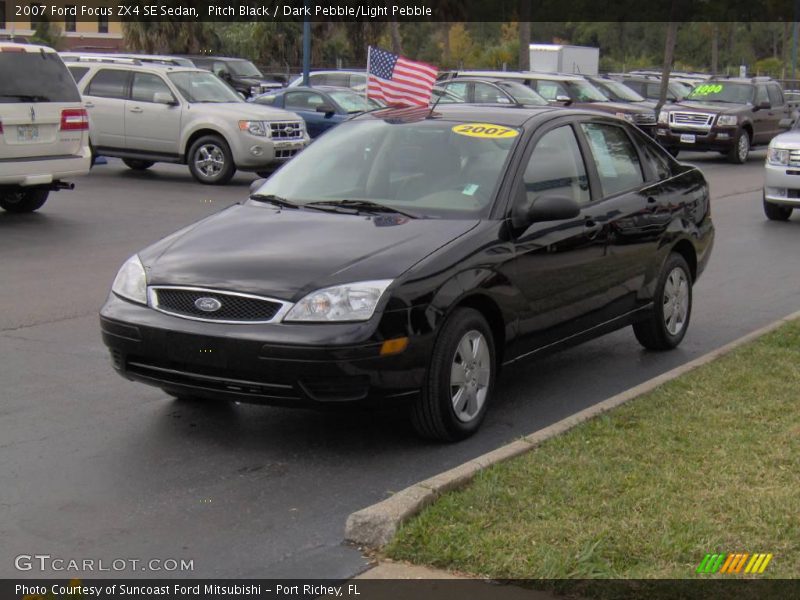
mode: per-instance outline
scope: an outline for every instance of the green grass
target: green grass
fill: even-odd
[[[491,578],[555,579],[616,578],[740,578],[744,575],[698,575],[694,572],[706,552],[770,552],[775,555],[762,577],[800,578],[800,322],[793,322],[740,349],[547,442],[530,453],[483,471],[468,488],[446,495],[403,528],[385,552],[388,557]]]

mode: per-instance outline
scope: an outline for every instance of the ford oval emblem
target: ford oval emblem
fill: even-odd
[[[215,298],[209,297],[201,297],[195,300],[194,305],[196,308],[204,312],[215,312],[220,309],[222,305],[220,301]]]

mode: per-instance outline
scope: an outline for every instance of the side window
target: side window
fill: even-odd
[[[562,126],[545,133],[537,143],[531,155],[523,176],[529,204],[542,195],[562,196],[571,198],[582,205],[590,202],[589,184],[583,160],[572,126]]]
[[[367,79],[366,75],[360,74],[351,74],[350,77],[349,86],[352,88],[361,88],[367,85]]]
[[[771,105],[774,107],[782,106],[784,104],[784,100],[782,92],[779,86],[775,84],[769,84],[767,87],[768,94],[770,101]]]
[[[212,71],[215,75],[220,76],[224,72],[228,72],[229,70],[225,64],[221,62],[215,61],[212,66]]]
[[[447,91],[459,97],[460,100],[466,102],[467,96],[467,82],[454,82],[445,84],[443,86]],[[442,100],[444,103],[445,99]]]
[[[641,186],[644,181],[642,170],[638,155],[632,142],[622,127],[595,123],[583,123],[581,126],[589,143],[600,180],[604,197],[609,196]]]
[[[764,102],[770,102],[767,90],[765,85],[756,85],[755,104],[759,105]]]
[[[80,82],[89,69],[88,67],[75,66],[69,65],[68,69],[76,82]]]
[[[569,95],[566,90],[559,82],[546,80],[538,80],[536,83],[536,88],[540,95],[541,95],[548,100],[555,100],[557,96],[561,95],[565,96]]]
[[[299,110],[312,111],[316,110],[316,107],[325,103],[323,97],[319,94],[307,92],[291,92],[286,94],[284,107],[288,110]]]
[[[154,102],[154,97],[156,93],[167,93],[174,98],[171,91],[164,81],[159,76],[148,73],[135,73],[134,76],[132,90],[132,99],[136,101],[147,102]]]
[[[95,74],[85,92],[86,95],[91,96],[119,99],[125,99],[129,72],[127,71],[111,69],[101,69]]]
[[[638,93],[646,97],[646,92],[644,86],[641,82],[633,81],[625,81],[624,84]]]
[[[480,82],[476,82],[474,85],[474,98],[476,103],[509,104],[512,103],[503,92],[493,86]]]
[[[660,97],[660,91],[661,85],[659,81],[654,83],[647,83],[646,98],[657,99]],[[675,99],[675,94],[668,88],[667,94],[667,98],[671,99]]]
[[[662,148],[649,137],[637,130],[633,132],[644,154],[646,162],[650,164],[657,180],[663,180],[672,177],[672,162],[670,158]]]

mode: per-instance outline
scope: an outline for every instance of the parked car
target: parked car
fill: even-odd
[[[37,45],[0,42],[0,207],[10,212],[33,212],[45,204],[50,191],[73,188],[68,179],[88,173],[90,168],[89,121],[74,80],[58,55],[52,48]]]
[[[612,74],[612,77],[618,80],[648,100],[658,101],[660,98],[661,78],[656,76],[650,75]],[[667,89],[667,94],[666,98],[667,102],[674,102],[682,100],[690,93],[692,86],[686,83],[677,81],[670,78]]]
[[[499,104],[525,106],[548,106],[548,101],[527,86],[517,81],[499,78],[483,78],[455,77],[455,78],[440,82],[437,87],[444,89],[463,99],[462,102],[481,104]]]
[[[323,86],[346,87],[362,92],[366,89],[367,81],[367,76],[365,71],[330,70],[320,70],[309,73],[309,85],[313,87]],[[289,87],[303,86],[303,78],[301,74],[289,84]]]
[[[789,219],[794,208],[800,207],[800,182],[797,175],[800,171],[800,129],[796,122],[794,128],[773,138],[769,145],[765,169],[765,180],[763,194],[763,209],[768,219],[773,220],[784,221]]]
[[[298,86],[284,89],[257,97],[253,99],[253,103],[281,108],[292,111],[304,119],[309,136],[315,138],[331,128],[359,113],[383,107],[380,103],[350,89],[324,86],[318,87],[308,87]]]
[[[686,334],[691,314],[693,285],[708,262],[714,236],[707,183],[698,168],[677,163],[639,129],[621,120],[587,111],[446,104],[431,109],[385,109],[359,115],[330,131],[266,181],[255,182],[250,199],[185,228],[130,257],[120,269],[99,319],[117,373],[181,397],[315,407],[346,403],[409,402],[412,423],[422,436],[446,440],[462,439],[476,432],[490,404],[500,367],[630,325],[641,345],[659,351],[676,347]]]
[[[258,68],[250,61],[245,59],[204,55],[186,55],[181,58],[189,59],[197,67],[213,72],[246,98],[275,90],[284,87],[282,83],[271,78],[264,76]]]
[[[712,79],[694,88],[684,101],[674,103],[663,107],[658,118],[657,138],[661,144],[675,152],[682,149],[697,151],[716,151],[726,155],[732,163],[746,163],[751,147],[767,145],[777,135],[788,128],[792,122],[792,112],[785,100],[780,85],[768,77],[736,78]]]
[[[197,68],[176,67],[153,64],[70,63],[89,68],[78,83],[91,123],[91,140],[94,154],[120,158],[133,170],[146,170],[156,162],[186,163],[195,179],[203,184],[225,184],[232,178],[236,170],[263,171],[286,161],[303,149],[309,140],[303,120],[291,112],[247,103],[225,83],[211,73]]]
[[[600,90],[606,97],[615,102],[624,102],[650,109],[655,109],[657,102],[653,100],[649,100],[621,82],[606,75],[600,75],[596,76],[584,76],[587,80]]]

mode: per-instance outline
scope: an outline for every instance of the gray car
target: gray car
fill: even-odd
[[[247,103],[229,86],[212,73],[200,69],[151,64],[111,63],[106,62],[90,63],[80,62],[67,65],[89,70],[80,78],[79,87],[90,121],[90,137],[94,154],[121,158],[132,169],[145,170],[157,162],[186,163],[197,181],[206,184],[223,184],[228,182],[237,170],[264,172],[289,159],[304,148],[309,141],[304,122],[298,115],[288,111]]]

